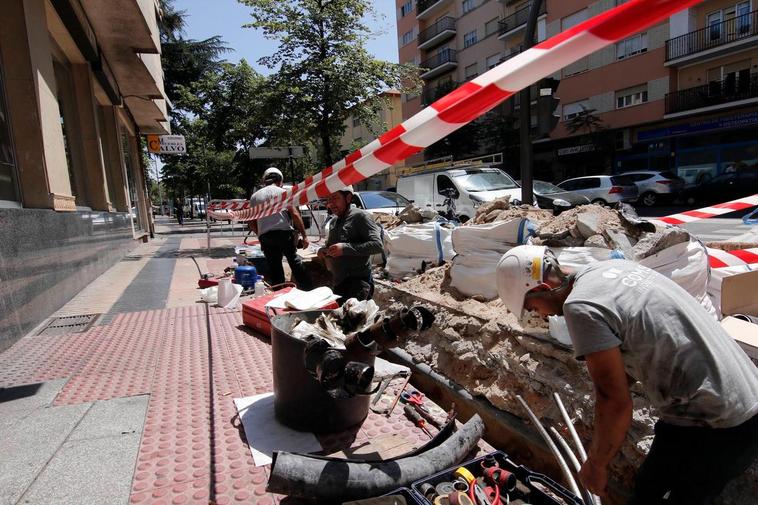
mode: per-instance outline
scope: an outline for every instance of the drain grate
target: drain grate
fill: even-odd
[[[139,261],[143,258],[140,256],[126,256],[122,258],[121,261]]]
[[[37,334],[37,336],[43,336],[58,335],[68,333],[79,333],[85,331],[91,327],[101,314],[86,314],[84,315],[65,316],[52,318],[48,324],[41,330]]]

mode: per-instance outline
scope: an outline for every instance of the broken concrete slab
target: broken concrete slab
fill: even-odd
[[[590,213],[584,213],[577,216],[576,227],[581,235],[586,239],[601,233],[600,220],[598,215]]]
[[[621,250],[626,258],[630,259],[634,257],[633,246],[634,245],[630,239],[625,233],[611,229],[606,229],[603,234],[603,235],[608,241],[612,248]]]
[[[673,226],[661,230],[655,233],[643,237],[633,247],[632,258],[638,261],[653,255],[665,249],[680,243],[688,242],[691,238],[690,233],[681,227]]]

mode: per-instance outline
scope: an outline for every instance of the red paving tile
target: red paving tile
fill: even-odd
[[[199,305],[116,315],[110,324],[93,328],[84,333],[22,340],[0,358],[0,384],[18,384],[71,376],[54,403],[60,405],[149,393],[150,397],[131,488],[130,504],[208,503],[212,498],[217,504],[248,503],[274,505],[284,497],[265,492],[269,467],[255,467],[232,399],[267,392],[273,390],[270,346],[266,339],[252,335],[242,324],[239,311],[208,307]],[[398,434],[397,444],[419,447],[428,441],[428,437],[405,418],[400,405],[389,418],[371,413],[362,425],[341,433],[318,436],[325,454],[367,444],[371,440]],[[211,328],[210,340],[207,331],[208,320]]]

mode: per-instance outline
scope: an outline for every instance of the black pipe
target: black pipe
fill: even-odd
[[[484,423],[478,415],[474,415],[466,424],[442,444],[423,453],[393,460],[372,462],[357,462],[275,451],[267,491],[296,497],[313,498],[320,500],[345,501],[383,495],[399,487],[409,486],[413,482],[459,463],[474,449],[484,433]]]

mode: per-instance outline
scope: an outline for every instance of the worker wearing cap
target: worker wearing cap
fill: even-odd
[[[298,287],[309,291],[312,287],[310,278],[296,249],[297,236],[292,224],[302,238],[302,248],[308,248],[308,241],[303,221],[298,209],[293,206],[279,212],[251,221],[249,225],[251,230],[258,236],[262,251],[267,261],[269,274],[266,280],[270,285],[276,285],[285,282],[285,277],[282,262],[283,255],[286,258]],[[282,187],[283,181],[282,171],[274,167],[269,167],[264,171],[263,178],[264,187],[257,191],[251,196],[250,200],[253,207],[279,197],[286,192]]]
[[[352,185],[329,195],[327,202],[327,208],[334,216],[329,228],[326,245],[319,250],[319,256],[324,258],[332,275],[333,292],[341,296],[341,303],[350,298],[365,300],[373,297],[374,283],[371,271],[370,255],[382,253],[383,247],[380,229],[369,212],[352,206],[353,190]]]
[[[632,402],[629,383],[638,380],[659,416],[649,454],[639,470],[631,503],[636,505],[679,504],[695,505],[710,503],[721,491],[727,482],[745,471],[758,455],[758,370],[734,341],[696,300],[669,278],[631,261],[612,260],[595,263],[576,273],[562,267],[549,249],[539,246],[519,246],[506,253],[497,266],[497,286],[500,297],[509,310],[520,317],[524,308],[544,315],[564,315],[577,358],[585,360],[596,391],[593,440],[578,477],[591,492],[601,495],[606,491],[608,465],[621,447],[632,420]]]

